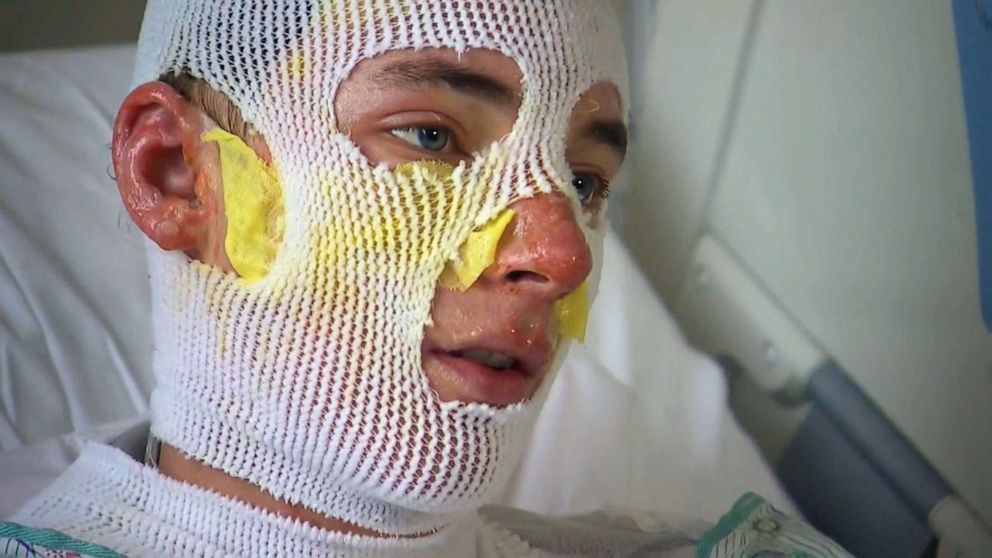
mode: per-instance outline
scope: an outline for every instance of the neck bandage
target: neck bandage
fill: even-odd
[[[229,225],[227,250],[241,277],[173,253],[150,249],[157,386],[151,398],[152,433],[192,458],[263,488],[277,498],[390,535],[432,532],[486,502],[500,489],[516,464],[526,436],[554,375],[549,373],[532,401],[503,408],[437,400],[421,368],[421,347],[434,293],[448,262],[467,264],[462,247],[473,232],[484,231],[516,200],[561,190],[568,196],[597,263],[601,232],[579,208],[564,151],[570,113],[582,93],[599,80],[615,83],[625,101],[626,74],[617,26],[605,0],[325,0],[150,0],[139,43],[135,83],[144,83],[167,73],[189,72],[228,96],[267,142],[274,160],[268,167],[235,137],[214,130],[203,137],[219,147]],[[522,103],[512,133],[457,168],[437,163],[409,163],[392,169],[371,164],[335,122],[333,101],[337,90],[358,62],[388,51],[421,48],[492,49],[512,58],[524,75]],[[579,336],[583,301],[595,291],[595,270],[579,295],[565,304],[563,334]],[[471,280],[472,269],[446,273]]]

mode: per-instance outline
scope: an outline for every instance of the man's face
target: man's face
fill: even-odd
[[[529,399],[541,384],[560,342],[554,305],[581,286],[592,268],[592,257],[571,202],[562,192],[525,198],[511,205],[513,218],[498,240],[495,259],[465,291],[437,286],[421,349],[423,368],[431,386],[442,402],[473,402],[504,406]],[[431,159],[455,166],[470,160],[514,129],[522,97],[522,73],[511,59],[493,50],[471,50],[460,55],[449,49],[392,51],[359,63],[339,88],[334,103],[337,128],[347,134],[371,163],[392,166]],[[578,217],[603,228],[608,183],[618,172],[626,146],[626,131],[622,123],[619,96],[611,83],[598,83],[586,90],[572,110],[564,146],[583,214]],[[203,169],[202,177],[184,194],[170,189],[162,193],[178,195],[172,204],[133,216],[159,244],[169,249],[157,235],[169,226],[201,240],[185,250],[190,256],[229,272],[235,272],[224,245],[229,233],[224,204],[223,175],[215,146],[204,143],[194,158]],[[184,141],[194,141],[215,125],[202,116],[193,116]],[[119,174],[142,160],[143,150],[120,148]],[[200,208],[186,227],[176,227],[172,209],[187,210],[194,201]],[[272,161],[269,146],[260,136],[253,136],[248,143],[267,163]],[[139,125],[161,126],[167,112],[160,110],[138,120]],[[149,165],[155,172],[174,163]],[[170,174],[187,178],[186,170]],[[161,180],[167,185],[181,180]]]
[[[562,338],[580,338],[587,304],[583,294],[594,290],[608,181],[618,172],[626,140],[620,111],[625,65],[607,3],[596,0],[468,3],[459,10],[438,10],[435,2],[288,2],[265,12],[285,30],[263,41],[255,25],[262,10],[231,11],[190,0],[151,1],[148,21],[163,23],[143,40],[138,75],[160,75],[180,68],[221,98],[192,103],[166,83],[147,83],[128,96],[115,123],[115,168],[124,203],[143,232],[166,252],[150,253],[159,385],[153,403],[161,436],[191,456],[231,474],[244,475],[242,455],[214,453],[212,435],[222,428],[234,448],[250,448],[259,461],[248,468],[246,480],[335,517],[343,504],[358,524],[370,499],[398,517],[383,533],[435,530],[448,514],[477,507],[507,480],[549,385],[549,372],[564,353]],[[220,43],[208,23],[238,16]],[[259,133],[226,123],[225,114],[242,115]],[[479,45],[479,50],[456,53],[465,45]],[[341,489],[324,490],[327,479]]]
[[[559,192],[521,200],[511,205],[515,217],[500,238],[495,260],[466,291],[437,287],[422,347],[423,370],[441,401],[479,402],[502,407],[525,400],[534,394],[549,368],[559,340],[553,305],[583,284],[592,267],[592,256],[568,199]],[[521,100],[522,76],[514,61],[495,51],[476,50],[461,54],[442,49],[392,52],[361,62],[340,88],[334,103],[338,128],[347,133],[372,163],[392,166],[430,159],[456,166],[512,132]],[[596,226],[602,226],[609,180],[615,176],[622,162],[626,139],[618,96],[613,85],[601,83],[588,88],[572,111],[565,148],[583,210]]]

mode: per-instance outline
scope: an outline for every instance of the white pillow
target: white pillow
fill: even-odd
[[[12,448],[99,423],[122,419],[146,410],[146,396],[151,386],[147,279],[140,232],[133,227],[124,213],[111,172],[109,147],[112,120],[127,90],[135,50],[130,46],[0,55],[0,225],[0,440],[0,449]]]

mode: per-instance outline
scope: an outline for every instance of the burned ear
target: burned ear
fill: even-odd
[[[131,218],[146,235],[164,250],[196,250],[204,233],[204,224],[209,218],[209,206],[198,197],[197,180],[204,180],[191,163],[196,158],[204,125],[201,113],[171,87],[161,82],[151,82],[138,87],[123,102],[115,120],[112,154],[120,195]]]

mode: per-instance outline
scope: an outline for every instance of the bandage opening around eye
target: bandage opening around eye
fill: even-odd
[[[216,143],[219,150],[227,230],[225,240],[225,250],[234,269],[245,283],[251,284],[260,280],[267,275],[273,264],[283,239],[284,229],[284,203],[282,189],[275,170],[258,156],[256,152],[240,138],[220,128],[215,128],[200,136],[203,141]]]

